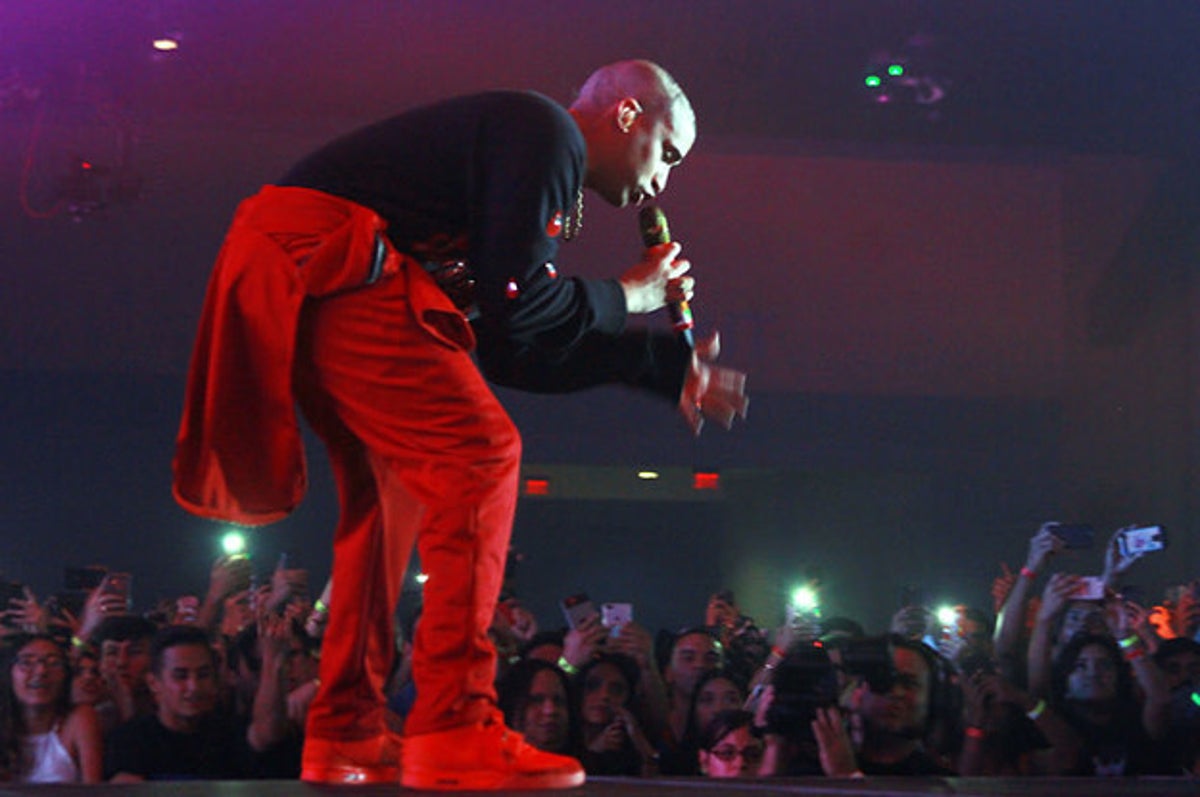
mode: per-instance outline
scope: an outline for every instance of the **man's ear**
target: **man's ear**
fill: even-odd
[[[144,677],[148,690],[157,702],[161,688],[161,684],[156,674],[152,671],[148,671]]]
[[[643,109],[639,102],[633,97],[627,97],[620,100],[616,106],[616,121],[619,129],[624,133],[628,133],[637,119],[637,117],[643,113]]]

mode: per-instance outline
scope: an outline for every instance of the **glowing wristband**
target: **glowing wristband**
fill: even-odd
[[[1020,571],[1020,575],[1031,580],[1037,576],[1037,572],[1027,567],[1023,566]]]
[[[1124,658],[1129,662],[1133,662],[1145,656],[1146,652],[1144,648],[1136,647],[1137,648],[1132,648],[1126,651]]]
[[[1047,707],[1047,703],[1045,699],[1039,699],[1036,705],[1026,715],[1031,721],[1035,721],[1042,716]]]
[[[1122,649],[1127,651],[1137,646],[1141,640],[1137,635],[1133,635],[1126,638],[1119,640],[1119,645]]]
[[[560,656],[557,663],[558,667],[569,675],[574,675],[576,672],[576,668],[564,656]]]
[[[318,598],[315,602],[313,608],[316,613],[328,613],[329,608],[322,600]]]
[[[981,727],[969,727],[965,728],[964,734],[967,738],[977,740],[985,739],[986,733]]]

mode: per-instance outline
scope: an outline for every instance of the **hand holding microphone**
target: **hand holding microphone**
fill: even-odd
[[[692,280],[683,276],[691,267],[687,260],[675,258],[682,248],[670,243],[670,235],[665,216],[660,208],[648,205],[639,212],[639,228],[643,243],[647,249],[646,258],[621,278],[630,312],[647,312],[661,307],[665,294],[674,327],[680,339],[692,352],[691,361],[685,376],[677,407],[694,434],[699,434],[707,418],[728,429],[738,417],[745,418],[749,402],[745,394],[746,374],[713,364],[720,352],[720,340],[716,333],[697,344],[694,339],[694,321],[689,304]],[[669,250],[658,249],[669,244]]]
[[[625,293],[627,311],[631,314],[645,314],[653,312],[667,305],[690,298],[693,280],[684,276],[691,266],[687,259],[678,257],[683,247],[668,240],[650,239],[642,224],[640,215],[639,227],[646,249],[641,260],[621,276],[620,283]],[[666,230],[664,219],[660,230]],[[655,235],[665,234],[656,229]]]
[[[639,226],[644,246],[648,249],[671,242],[669,227],[664,213],[658,206],[649,205],[642,208],[639,214]],[[668,308],[674,329],[688,347],[694,349],[694,320],[687,298],[683,298],[678,301],[668,301]]]

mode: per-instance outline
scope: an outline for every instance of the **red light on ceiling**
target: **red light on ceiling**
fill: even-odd
[[[693,489],[698,490],[715,490],[719,489],[720,475],[716,472],[695,472],[693,475]]]
[[[543,496],[548,495],[550,484],[548,479],[540,478],[530,478],[525,480],[525,495]]]

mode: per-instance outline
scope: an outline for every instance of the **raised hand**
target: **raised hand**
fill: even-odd
[[[720,352],[720,340],[718,332],[708,338],[697,342],[680,396],[679,409],[694,434],[699,435],[706,420],[712,420],[728,430],[737,416],[745,419],[750,401],[745,392],[746,374],[740,371],[713,365]]]

